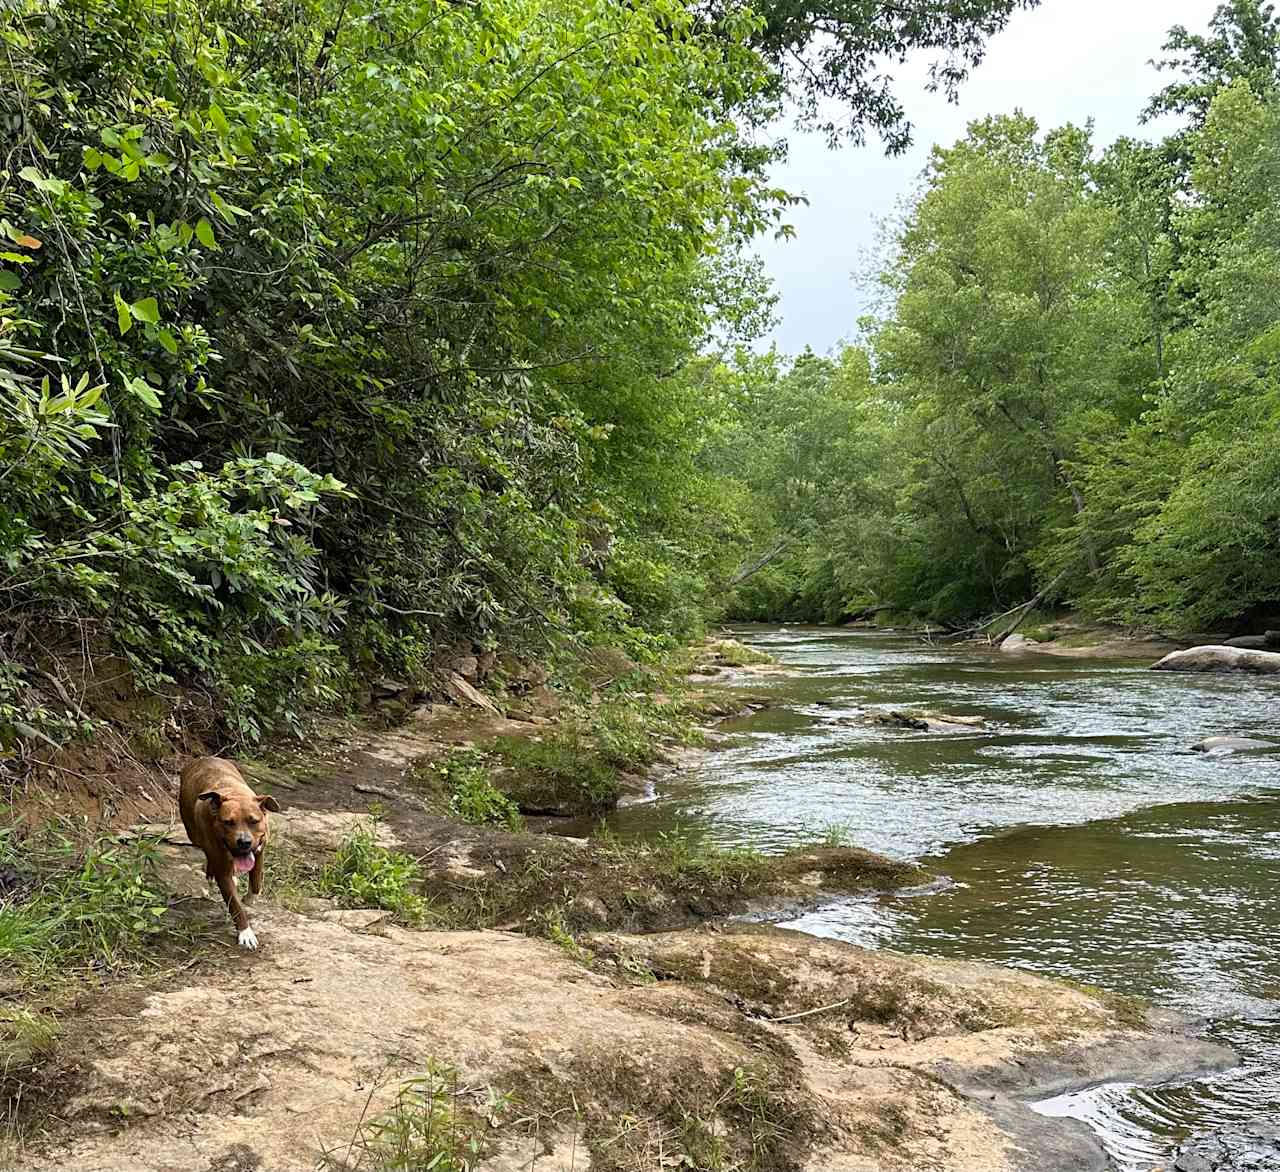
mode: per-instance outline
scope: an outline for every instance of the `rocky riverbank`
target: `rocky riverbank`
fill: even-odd
[[[378,1153],[391,1128],[430,1155],[446,1149],[414,1126],[425,1110],[477,1152],[475,1161],[442,1165],[499,1172],[676,1167],[790,1170],[1102,1169],[1106,1165],[1085,1127],[1033,1115],[1024,1100],[1076,1083],[1128,1072],[1172,1074],[1226,1059],[1114,998],[995,968],[876,953],[770,929],[705,928],[672,934],[586,937],[572,950],[510,932],[409,932],[378,912],[291,912],[270,904],[258,915],[265,949],[251,957],[224,945],[206,948],[163,988],[119,987],[72,1021],[47,1078],[42,1127],[17,1164],[30,1172],[164,1172],[391,1168]],[[434,1071],[424,1107],[422,1075]]]
[[[8,1166],[16,1171],[289,1172],[294,1169],[392,1169],[394,1151],[441,1169],[641,1172],[660,1167],[826,1172],[1105,1168],[1104,1156],[1086,1126],[1035,1115],[1027,1101],[1108,1078],[1161,1078],[1230,1062],[1230,1053],[1188,1037],[1184,1024],[1128,1000],[991,966],[872,951],[732,921],[737,912],[789,914],[839,893],[884,890],[922,882],[920,871],[850,847],[811,848],[772,858],[672,841],[637,846],[463,822],[442,798],[437,767],[502,736],[546,740],[556,728],[548,715],[516,722],[483,709],[427,705],[392,729],[355,734],[247,768],[286,808],[277,818],[265,900],[255,911],[262,950],[242,954],[172,813],[123,833],[159,839],[159,881],[184,934],[137,969],[105,982],[92,978],[58,1006],[57,1040],[9,1066]],[[335,859],[351,859],[353,841],[413,889],[341,886]],[[704,708],[733,707],[732,696],[703,700]]]

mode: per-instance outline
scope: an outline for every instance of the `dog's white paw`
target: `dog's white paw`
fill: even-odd
[[[238,942],[240,947],[250,950],[256,950],[258,946],[258,941],[256,935],[251,927],[248,927],[238,933]]]

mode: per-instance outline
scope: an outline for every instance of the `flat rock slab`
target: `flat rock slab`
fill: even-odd
[[[1267,651],[1221,645],[1205,645],[1170,653],[1153,665],[1153,670],[1188,672],[1242,672],[1261,675],[1280,674],[1280,651]]]
[[[985,726],[985,719],[975,716],[960,716],[924,711],[902,710],[873,710],[859,720],[850,723],[867,723],[877,726],[927,732],[952,733],[972,732]]]
[[[230,943],[205,943],[191,965],[156,990],[121,987],[65,1023],[65,1034],[44,1076],[61,1091],[44,1130],[18,1161],[24,1172],[185,1172],[241,1166],[279,1172],[314,1172],[322,1151],[344,1151],[361,1121],[387,1111],[402,1084],[435,1062],[450,1065],[485,1117],[483,1172],[530,1167],[555,1172],[584,1165],[564,1156],[618,1135],[617,1121],[626,1117],[637,1168],[667,1167],[673,1139],[665,1120],[701,1093],[714,1116],[717,1087],[734,1085],[735,1072],[772,1068],[782,1077],[783,1121],[802,1118],[785,1166],[813,1172],[1013,1172],[1051,1168],[1106,1169],[1105,1157],[1083,1124],[1038,1118],[1022,1102],[1041,1082],[1106,1077],[1114,1056],[1138,1043],[1194,1070],[1203,1052],[1176,1032],[1135,1031],[1106,999],[1028,974],[983,965],[881,953],[769,929],[598,938],[596,968],[586,968],[550,942],[495,931],[415,932],[340,914],[313,918],[266,905],[255,916],[261,951],[242,955]],[[514,1095],[510,1108],[487,1107],[489,1089]],[[529,1117],[541,1120],[540,1149],[527,1144]],[[708,1126],[736,1127],[731,1114]]]

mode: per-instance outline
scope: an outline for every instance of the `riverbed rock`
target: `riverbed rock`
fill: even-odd
[[[1218,755],[1224,755],[1233,753],[1272,749],[1280,749],[1280,744],[1270,741],[1256,738],[1226,735],[1210,737],[1192,746],[1190,751]]]
[[[376,699],[383,700],[397,698],[411,691],[411,684],[389,677],[382,677],[372,682],[370,686],[373,695]]]
[[[1262,634],[1251,634],[1232,637],[1222,641],[1222,645],[1257,650],[1280,650],[1280,631],[1274,630],[1269,630]]]
[[[1271,1172],[1280,1168],[1280,1126],[1272,1123],[1259,1123],[1251,1125],[1227,1127],[1193,1138],[1180,1147],[1172,1164],[1173,1172]]]
[[[446,688],[451,697],[460,705],[478,708],[493,715],[499,715],[499,711],[494,703],[460,675],[452,671],[446,678]]]
[[[473,683],[478,681],[480,676],[479,659],[474,655],[467,654],[459,656],[453,661],[452,669],[456,674]]]
[[[1280,674],[1280,652],[1255,650],[1218,644],[1199,646],[1169,654],[1153,665],[1153,670],[1191,672],[1242,672],[1254,674]]]
[[[969,732],[985,726],[985,719],[977,716],[961,716],[923,711],[893,710],[870,711],[862,718],[863,722],[879,726],[931,732]]]
[[[1013,633],[1000,642],[1000,652],[1019,653],[1034,650],[1039,646],[1038,641],[1017,633]]]
[[[1271,646],[1265,635],[1244,635],[1233,637],[1223,640],[1222,645],[1232,647],[1259,650],[1265,650]]]

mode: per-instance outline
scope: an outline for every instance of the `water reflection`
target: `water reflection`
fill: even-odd
[[[1242,1054],[1242,1068],[1184,1085],[1143,1088],[1113,1086],[1062,1098],[1045,1107],[1094,1122],[1121,1168],[1152,1169],[1186,1133],[1223,1122],[1280,1116],[1280,841],[1280,758],[1263,756],[1216,758],[1186,752],[1201,737],[1231,732],[1275,735],[1278,710],[1276,683],[1242,677],[1154,675],[1142,664],[946,652],[898,638],[826,631],[753,630],[749,637],[805,672],[790,678],[761,678],[752,687],[774,706],[728,725],[731,738],[698,767],[660,781],[657,801],[618,813],[613,828],[624,835],[647,835],[679,823],[696,826],[718,841],[780,850],[841,823],[858,843],[897,857],[924,858],[954,881],[939,893],[836,903],[791,926],[856,942],[1012,964],[1137,994],[1213,1019],[1215,1035]],[[922,734],[870,726],[857,719],[866,706],[925,707],[987,719],[988,727],[970,734]]]

